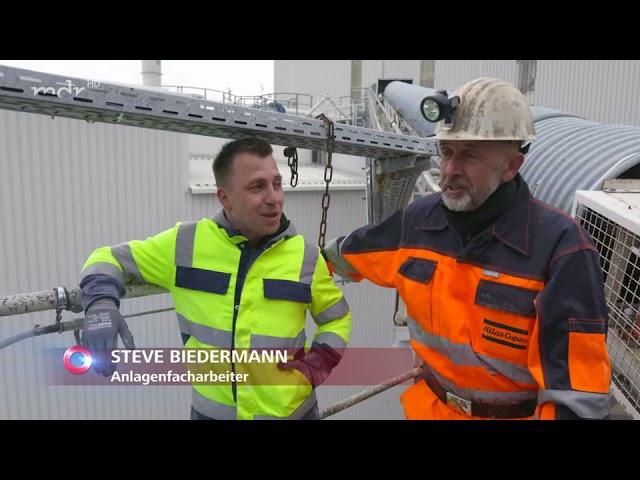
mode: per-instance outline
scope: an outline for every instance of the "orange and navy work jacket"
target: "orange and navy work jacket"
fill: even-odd
[[[400,210],[378,225],[360,228],[339,242],[339,253],[361,276],[381,286],[396,288],[407,307],[412,347],[432,374],[447,391],[471,401],[504,405],[537,400],[534,418],[603,418],[609,413],[611,400],[609,392],[611,369],[606,345],[607,317],[603,277],[598,254],[586,233],[570,216],[533,198],[524,180],[518,175],[518,191],[513,205],[492,225],[478,235],[465,248],[459,234],[448,225],[440,193],[427,195]],[[422,380],[405,391],[401,398],[407,418],[454,419],[469,417],[442,403]]]

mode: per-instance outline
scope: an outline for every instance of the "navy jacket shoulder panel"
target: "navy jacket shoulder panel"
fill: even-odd
[[[341,252],[346,253],[359,253],[397,249],[400,246],[403,232],[404,209],[400,209],[384,220],[380,223],[375,225],[366,225],[355,230],[344,239],[341,245]]]
[[[544,249],[552,253],[547,263],[549,270],[557,260],[565,255],[582,250],[595,250],[592,240],[587,232],[568,214],[534,198],[532,208],[532,223],[533,245],[537,252]]]

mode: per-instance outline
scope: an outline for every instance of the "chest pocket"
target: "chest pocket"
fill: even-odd
[[[415,257],[410,257],[398,268],[398,275],[397,288],[407,307],[408,314],[428,331],[435,333],[432,312],[433,279],[437,266],[437,262],[432,260]]]
[[[306,310],[312,301],[311,285],[297,281],[263,278],[264,302],[264,308],[253,316],[256,322],[255,333],[277,337],[279,342],[286,342],[289,346],[305,327]]]
[[[486,280],[481,280],[477,288],[475,297],[476,311],[472,341],[475,350],[492,356],[519,363],[526,364],[529,338],[536,315],[534,301],[539,292],[524,288]]]
[[[194,290],[223,295],[227,292],[230,282],[231,274],[217,271],[195,268],[191,267],[177,266],[176,271],[175,285],[178,287]]]
[[[289,280],[267,279],[263,279],[264,294],[265,298],[277,300],[284,300],[309,304],[312,302],[311,287],[309,284]]]

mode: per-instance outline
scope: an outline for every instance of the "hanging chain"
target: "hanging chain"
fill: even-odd
[[[291,178],[290,183],[291,187],[296,187],[298,180],[298,158],[297,149],[294,147],[286,147],[284,150],[284,154],[288,160],[288,165],[291,170]]]
[[[324,114],[315,117],[324,121],[328,128],[327,143],[327,162],[325,166],[324,178],[325,182],[325,190],[322,199],[322,219],[321,217],[318,245],[321,249],[324,249],[325,243],[325,238],[327,226],[327,216],[330,203],[330,199],[329,186],[332,179],[333,172],[332,157],[335,137],[334,132],[334,123]]]

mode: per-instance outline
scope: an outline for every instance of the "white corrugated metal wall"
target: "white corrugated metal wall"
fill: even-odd
[[[413,80],[413,84],[420,85],[420,60],[362,60],[362,87],[369,87],[373,84],[377,84],[377,81],[381,79],[409,79]]]
[[[531,104],[573,113],[597,122],[640,126],[640,60],[537,60],[536,65],[535,87],[533,92],[526,95]],[[464,83],[480,76],[489,76],[503,79],[518,85],[518,68],[516,60],[437,60],[435,67],[435,88],[455,89]]]
[[[320,96],[325,95],[337,97],[350,95],[351,60],[276,60],[274,66],[274,89],[276,93],[302,93]],[[300,89],[301,85],[305,87]]]
[[[640,60],[538,60],[534,92],[527,97],[532,104],[572,112],[598,122],[640,125],[640,88]],[[275,91],[292,90],[302,92],[309,90],[325,91],[335,95],[347,94],[350,84],[350,71],[346,61],[290,61],[275,61]],[[468,81],[481,76],[496,77],[517,84],[518,78],[518,68],[516,60],[435,60],[434,87],[452,90]],[[420,77],[420,60],[362,60],[362,86],[367,87],[383,78],[409,78],[419,85]]]
[[[187,169],[186,143],[184,135],[115,125],[91,124],[81,121],[0,110],[0,185],[2,240],[0,251],[0,291],[2,295],[48,289],[58,285],[75,286],[84,260],[95,247],[134,238],[141,238],[172,225],[183,215]],[[45,347],[66,347],[74,342],[72,333],[47,335],[24,341],[0,351],[0,418],[51,418],[55,419],[92,418],[174,418],[189,399],[189,389],[174,386],[170,393],[160,387],[52,387],[46,385],[39,355]],[[133,334],[141,346],[170,346],[180,341],[171,314],[131,321]],[[51,311],[0,319],[0,336],[4,337],[40,325],[53,323],[54,315]],[[124,312],[132,312],[168,306],[168,299],[163,296],[124,302]],[[64,319],[74,318],[78,315],[65,314]]]
[[[193,220],[210,215],[219,207],[214,196],[188,194],[188,136],[181,134],[114,125],[90,124],[80,121],[0,110],[0,187],[2,238],[0,253],[0,295],[43,290],[59,285],[76,286],[83,261],[95,247],[148,236],[171,226],[178,220]],[[73,343],[72,333],[27,339],[0,352],[0,419],[87,419],[117,419],[188,418],[190,387],[71,387],[46,385],[37,355],[46,347],[66,347]],[[393,292],[365,284],[345,287],[354,315],[352,346],[389,346],[393,338],[392,320]],[[138,347],[164,347],[181,345],[174,314],[170,312],[132,319],[129,323]],[[328,238],[349,232],[365,222],[364,190],[334,192],[329,217]],[[317,238],[321,192],[291,192],[286,194],[286,213],[312,242]],[[397,388],[335,417],[340,418],[401,418]],[[52,311],[0,318],[0,339],[54,321]],[[171,306],[169,295],[123,301],[123,313],[130,313]],[[356,387],[322,387],[319,392],[320,405],[324,407],[360,389]],[[78,317],[65,312],[64,320]]]
[[[516,83],[517,79],[517,69],[515,60],[435,60],[434,88],[452,90],[473,79],[482,76],[493,77]]]
[[[537,105],[569,112],[582,116],[590,120],[603,123],[613,123],[640,126],[640,60],[538,60],[535,88],[533,102]]]

